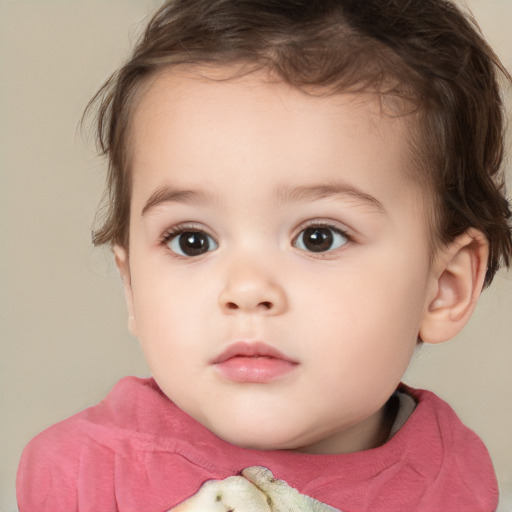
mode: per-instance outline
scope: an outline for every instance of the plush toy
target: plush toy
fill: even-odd
[[[221,480],[211,480],[204,483],[196,494],[167,512],[341,512],[341,511],[300,493],[282,480],[275,479],[271,471],[264,467],[255,466],[244,469],[240,476],[234,476]]]

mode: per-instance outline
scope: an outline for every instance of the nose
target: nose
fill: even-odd
[[[273,273],[271,274],[255,262],[237,262],[228,268],[225,284],[219,296],[219,304],[224,313],[230,314],[240,312],[255,313],[273,315],[279,315],[287,309],[287,298],[281,283],[279,283]]]

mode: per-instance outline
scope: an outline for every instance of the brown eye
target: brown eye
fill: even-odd
[[[180,255],[190,257],[198,256],[217,248],[217,244],[213,239],[213,238],[203,231],[191,231],[185,231],[176,234],[170,238],[167,244],[172,251]]]
[[[340,247],[348,242],[347,236],[341,231],[333,227],[325,226],[313,226],[302,231],[296,239],[294,245],[298,248],[310,252],[317,252],[315,253],[326,252]]]

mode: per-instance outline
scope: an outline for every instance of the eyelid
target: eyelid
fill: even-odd
[[[344,236],[350,241],[355,240],[352,234],[352,230],[347,227],[339,222],[331,219],[324,219],[320,218],[318,219],[313,219],[302,222],[294,231],[293,240],[295,240],[301,232],[309,228],[320,227],[328,228],[338,232]]]
[[[183,222],[170,227],[166,229],[158,239],[158,245],[164,246],[169,243],[169,241],[178,236],[182,233],[189,231],[196,232],[202,232],[212,238],[218,248],[220,244],[216,236],[204,225],[192,222]],[[173,253],[179,256],[179,254]]]
[[[165,246],[173,239],[183,233],[188,231],[197,232],[202,232],[213,239],[216,245],[215,251],[220,245],[218,238],[207,227],[202,224],[193,222],[183,222],[166,228],[158,240],[158,245]],[[293,245],[301,233],[308,228],[321,227],[331,229],[337,232],[346,238],[348,243],[353,242],[354,238],[350,229],[338,222],[331,219],[312,219],[302,222],[294,231],[292,238]],[[175,252],[171,251],[177,257],[185,257]],[[338,249],[334,249],[326,252],[336,252]],[[324,252],[317,255],[327,254]],[[188,259],[191,257],[186,257]]]
[[[211,232],[209,228],[202,224],[191,221],[187,221],[183,222],[180,222],[165,229],[160,237],[162,240],[171,236],[187,231],[199,231],[207,233],[210,237],[215,238],[215,237]]]
[[[347,245],[351,244],[354,240],[347,228],[340,226],[338,222],[332,220],[322,219],[314,219],[303,222],[295,231],[295,233],[292,239],[292,246],[310,257],[319,258],[326,258],[333,257],[338,254],[339,251],[343,251]],[[317,227],[329,229],[335,232],[346,240],[346,242],[339,246],[328,250],[315,252],[316,251],[309,251],[298,246],[298,241],[302,233],[308,229]]]

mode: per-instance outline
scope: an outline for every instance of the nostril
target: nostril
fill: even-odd
[[[263,301],[258,303],[257,307],[267,310],[269,310],[273,308],[273,303],[270,301]],[[230,301],[225,304],[226,309],[234,311],[240,309],[240,307],[237,303],[233,302]]]

